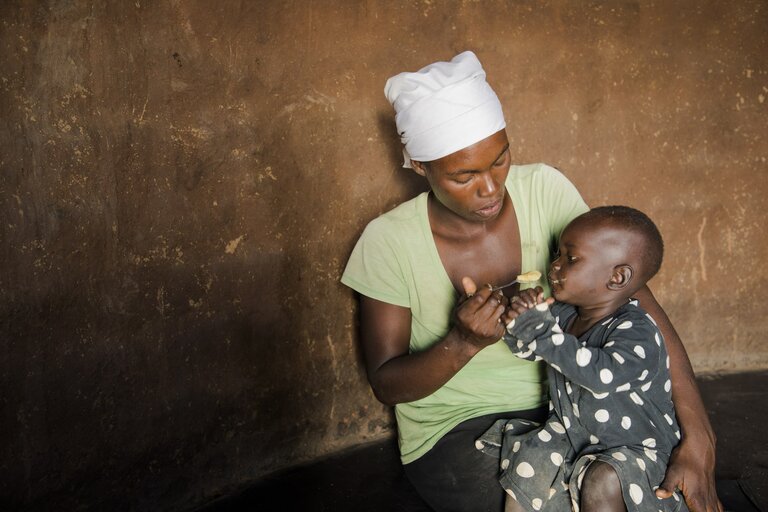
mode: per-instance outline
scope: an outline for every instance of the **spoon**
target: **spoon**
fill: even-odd
[[[519,283],[530,283],[537,282],[541,278],[541,274],[539,271],[533,270],[517,276],[515,280],[509,283],[499,286],[491,287],[491,291],[496,291],[513,285]]]

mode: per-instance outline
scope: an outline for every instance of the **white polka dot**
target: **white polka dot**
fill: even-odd
[[[570,429],[571,425],[570,419],[566,416],[564,416],[563,419],[563,423],[566,429]]]
[[[604,344],[604,348],[609,348],[615,345],[615,341],[608,341],[608,342]]]
[[[540,356],[535,354],[533,362],[534,361],[535,362],[541,361],[544,359]]]
[[[655,325],[656,325],[656,323],[654,319],[653,319],[651,315],[646,313],[647,318]]]
[[[524,340],[518,339],[516,345],[518,349],[522,349],[525,344]]]
[[[630,388],[631,387],[629,383],[626,383],[616,388],[616,392],[619,392],[628,391]]]
[[[600,409],[595,412],[595,419],[599,422],[603,423],[607,422],[610,418],[608,411],[604,409]]]
[[[599,440],[596,436],[592,435],[590,435],[590,443],[593,444],[599,444]]]
[[[597,399],[603,399],[609,395],[610,394],[606,392],[604,393],[598,393],[592,392],[593,396]]]
[[[678,491],[674,491],[672,496],[673,496],[674,500],[679,502],[680,500],[679,496],[677,492]]]
[[[618,363],[623,364],[625,363],[625,359],[620,354],[616,352],[612,352],[611,355]]]
[[[550,460],[554,465],[559,466],[563,463],[564,459],[563,459],[562,455],[556,452],[552,452],[550,456]]]
[[[661,340],[659,334],[660,333],[655,333],[654,336],[654,338],[658,346],[662,345],[661,344]]]
[[[513,450],[512,448],[513,453],[517,453],[519,450],[521,446],[521,445],[520,441],[516,441],[513,446]]]
[[[537,304],[535,308],[539,311],[547,311],[548,309],[548,305],[546,302],[542,302],[542,303]]]
[[[511,489],[505,489],[505,490],[512,498],[516,500],[517,499],[515,494],[514,493]]]
[[[670,392],[671,388],[671,381],[667,379],[664,385],[664,389],[666,392]]]
[[[619,461],[623,462],[627,460],[627,458],[623,453],[619,452],[613,452],[611,456],[615,459]]]
[[[633,349],[633,350],[641,359],[645,359],[646,357],[645,351],[643,347],[638,345],[636,345]]]
[[[578,404],[574,403],[572,405],[573,412],[575,417],[579,418],[580,416],[580,410]],[[570,426],[566,425],[567,428],[570,428],[568,427]]]
[[[668,414],[664,414],[664,417],[668,424],[671,425],[673,424],[673,420],[672,419]]]
[[[631,420],[632,419],[627,416],[623,416],[621,421],[621,425],[625,430],[629,430],[631,426]]]
[[[540,330],[544,327],[544,323],[543,322],[539,324],[535,327],[535,330]]]
[[[515,325],[516,319],[512,319],[509,323],[506,324],[506,327],[507,331],[511,331]],[[511,332],[510,333],[511,335]]]
[[[609,384],[613,379],[613,375],[611,371],[606,368],[605,368],[600,371],[600,380],[605,384]]]
[[[613,318],[612,317],[608,319],[601,324],[602,325],[606,325],[612,321],[613,321]]]
[[[636,299],[633,299],[629,301],[629,304],[633,306],[637,307],[639,303],[638,302]]]
[[[573,391],[570,382],[566,381],[565,385],[567,393],[570,394],[572,394]]]
[[[641,471],[646,471],[646,465],[644,460],[640,458],[638,458],[637,457],[636,462]]]
[[[643,392],[647,392],[650,388],[652,384],[652,382],[649,382],[640,387]]]
[[[647,438],[642,441],[642,445],[646,447],[653,448],[655,448],[657,443],[655,439],[653,438]]]
[[[503,459],[500,466],[502,470],[506,470],[509,467],[510,461],[509,459]]]
[[[556,333],[552,335],[551,340],[554,345],[558,346],[562,344],[564,340],[565,339],[563,334],[559,333]]]
[[[527,350],[527,351],[519,353],[518,356],[518,357],[523,358],[527,358],[531,356],[532,355],[532,351],[531,350]]]
[[[636,484],[632,483],[629,487],[629,493],[632,500],[637,506],[642,502],[643,498],[643,494],[641,488]]]
[[[527,462],[523,462],[518,464],[515,471],[520,476],[524,478],[532,478],[535,474],[533,467]]]
[[[670,359],[668,355],[666,358],[666,368],[669,369],[670,367]]]
[[[559,321],[559,316],[555,318],[556,324],[552,326],[552,331],[556,333],[561,333],[563,332],[561,327],[558,325]]]
[[[630,392],[630,397],[635,404],[639,405],[643,405],[644,403],[637,393],[633,392],[631,394]]]
[[[558,387],[557,392],[558,398],[562,398],[562,394],[560,389]]]
[[[553,411],[554,409],[553,403],[550,400],[549,404],[549,408],[548,406],[549,411]]]
[[[538,498],[534,498],[531,503],[534,510],[540,510],[542,505],[542,500]]]
[[[552,488],[550,488],[548,496],[549,499],[551,499],[556,493],[557,492],[556,489]]]
[[[578,366],[582,367],[586,367],[590,362],[592,358],[592,354],[590,350],[586,348],[582,347],[576,353],[576,362]]]
[[[641,374],[638,379],[642,381],[646,379],[649,373],[649,372],[646,368]]]
[[[657,460],[656,451],[648,448],[644,448],[644,452],[647,458],[649,458],[651,461],[656,462]]]
[[[506,432],[510,431],[514,429],[514,425],[511,423],[507,423],[504,428],[505,433]]]
[[[632,323],[632,322],[628,320],[621,323],[621,324],[617,326],[617,329],[621,329],[623,330],[631,328],[633,324]]]
[[[681,439],[680,431],[678,429],[676,432],[675,430],[675,436],[678,438],[676,439]]]
[[[535,351],[537,348],[537,344],[536,340],[534,340],[529,343],[528,348],[531,351]]]
[[[484,444],[482,441],[478,440],[475,443],[475,445],[476,449],[481,450],[484,448]]]
[[[551,363],[552,368],[556,370],[557,372],[562,373],[562,372],[561,368],[557,365],[553,363],[552,365]]]
[[[540,430],[538,434],[539,439],[544,442],[549,442],[552,438],[551,434],[545,430]]]
[[[564,434],[566,430],[565,429],[565,428],[561,423],[557,422],[553,422],[549,423],[549,425],[552,429],[553,430],[559,434]]]

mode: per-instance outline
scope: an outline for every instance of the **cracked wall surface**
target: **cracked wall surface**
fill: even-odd
[[[768,180],[768,53],[768,6],[759,0],[656,2],[487,1],[225,2],[136,0],[129,2],[10,1],[0,5],[0,344],[2,359],[0,495],[4,508],[114,510],[183,510],[269,472],[393,433],[392,413],[374,399],[366,383],[356,339],[354,296],[337,282],[353,244],[369,220],[425,188],[416,175],[400,167],[400,148],[383,88],[386,78],[471,49],[478,54],[505,109],[513,158],[516,163],[545,162],[564,171],[591,204],[630,204],[650,214],[666,239],[666,260],[651,286],[682,335],[697,372],[768,368],[763,302],[768,301],[765,264]]]

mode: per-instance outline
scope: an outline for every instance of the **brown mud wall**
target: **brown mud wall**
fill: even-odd
[[[667,259],[652,286],[683,336],[697,371],[725,371],[768,367],[766,238],[768,181],[768,5],[759,0],[654,2],[424,1],[31,1],[4,1],[0,7],[0,414],[0,495],[4,509],[183,510],[265,473],[392,433],[392,417],[367,388],[356,343],[354,296],[337,282],[351,247],[367,221],[424,188],[411,172],[401,169],[391,110],[381,93],[387,77],[472,48],[479,55],[505,107],[515,162],[546,162],[565,171],[591,204],[624,203],[644,209],[658,222],[667,241]]]

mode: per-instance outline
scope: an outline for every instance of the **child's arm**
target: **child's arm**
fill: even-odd
[[[574,383],[597,393],[625,391],[644,385],[658,373],[662,339],[656,327],[644,316],[634,316],[634,321],[617,319],[612,321],[616,324],[607,334],[607,342],[601,347],[586,347],[574,336],[564,333],[549,310],[548,304],[544,303],[519,315],[517,319],[507,326],[507,333],[504,337],[506,343],[517,352],[534,354],[539,356]]]

